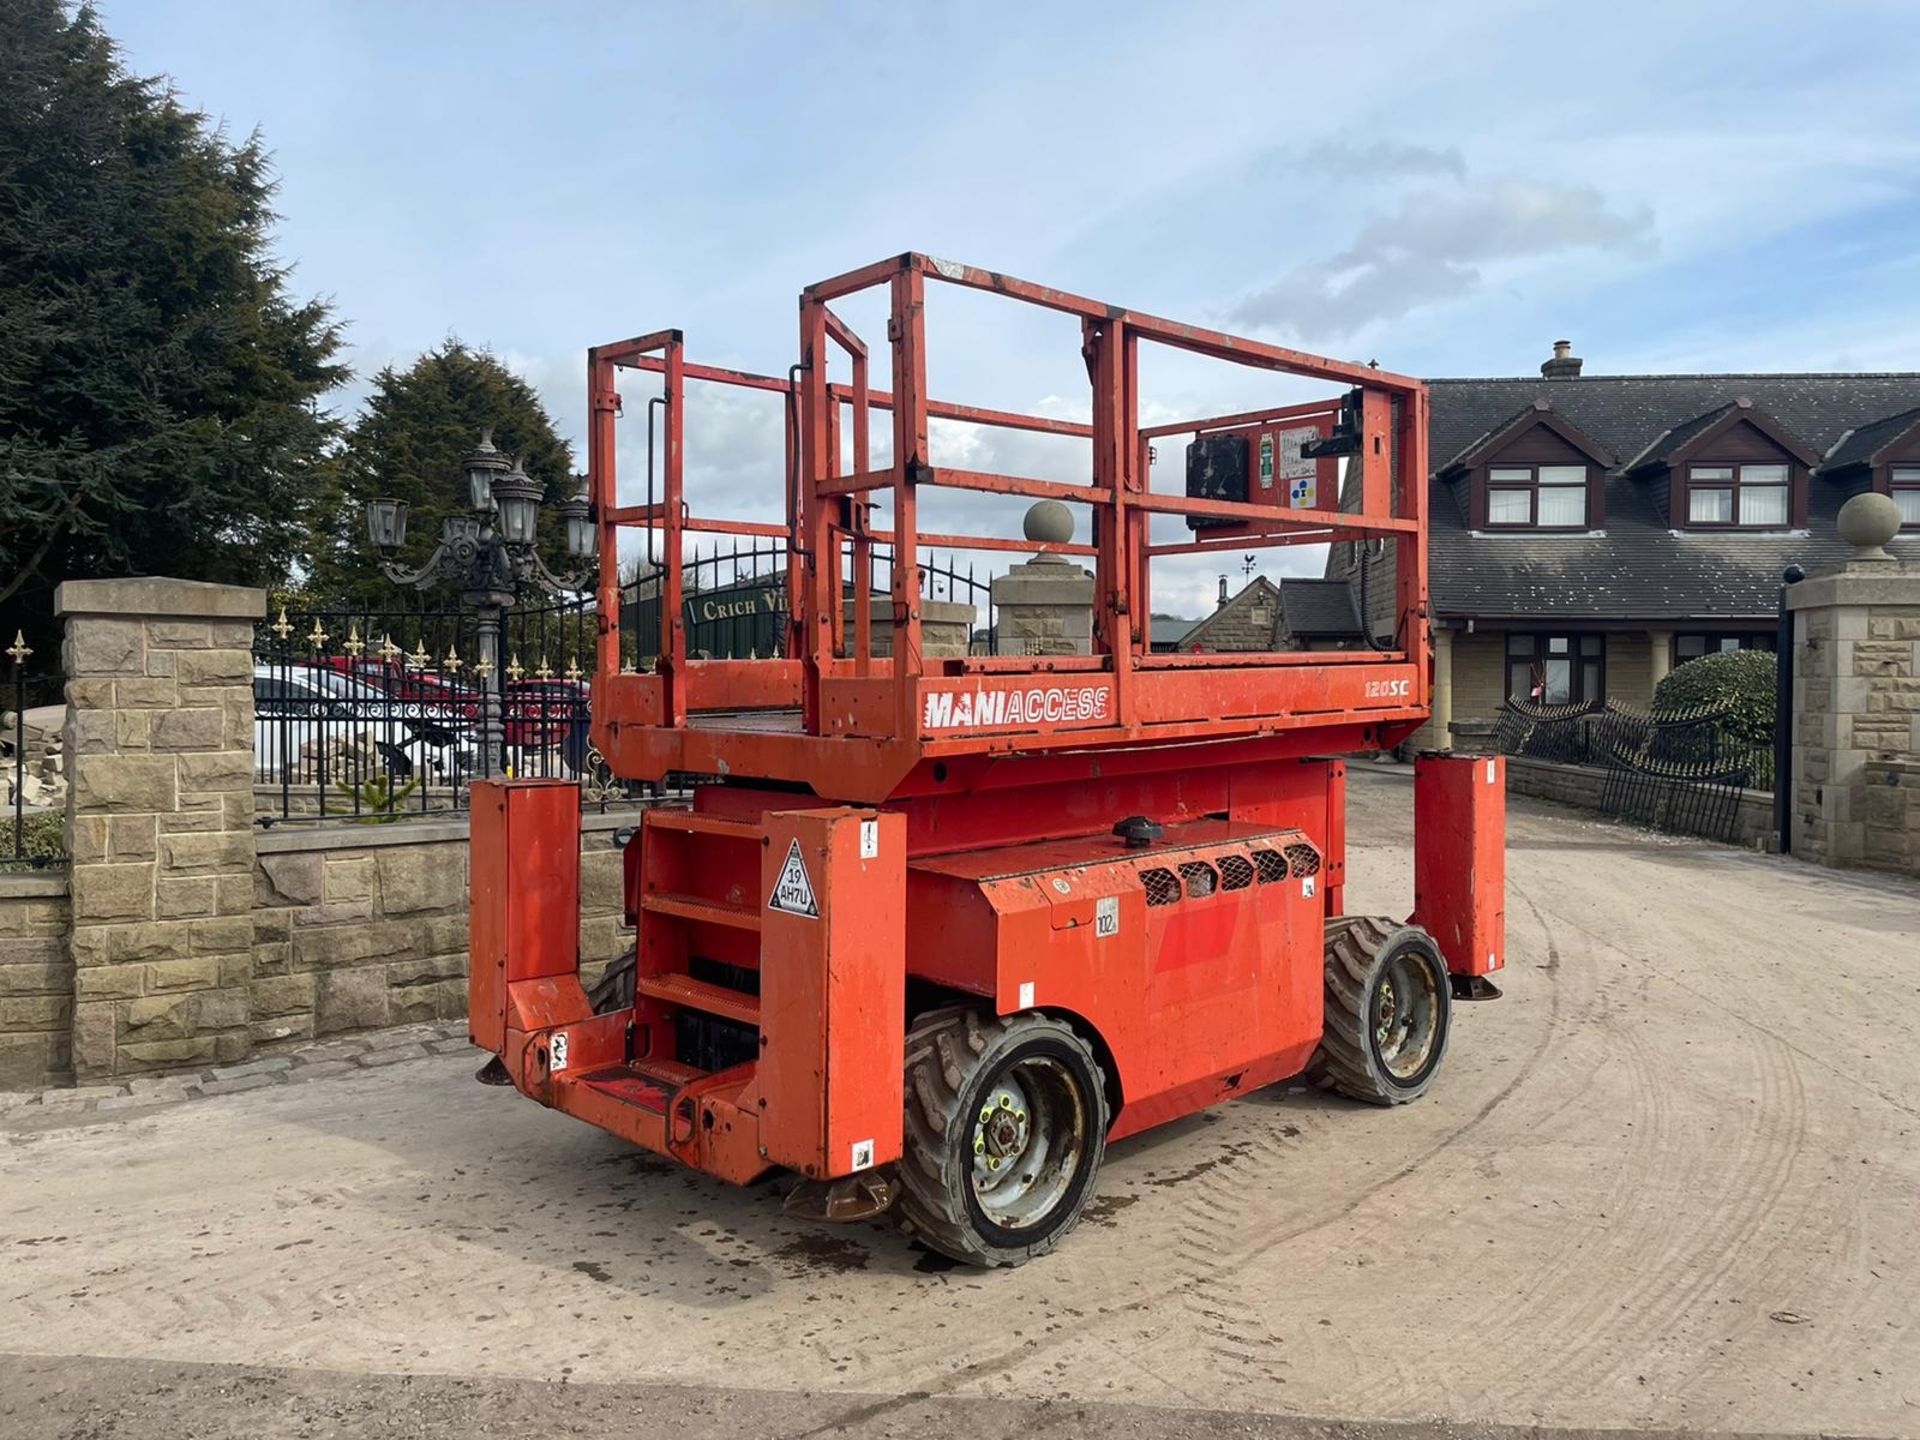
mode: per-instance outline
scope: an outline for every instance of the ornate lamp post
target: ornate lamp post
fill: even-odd
[[[503,612],[514,604],[523,584],[558,594],[581,589],[583,577],[554,575],[540,558],[535,545],[543,486],[495,448],[490,427],[464,463],[471,514],[447,517],[435,550],[421,566],[412,570],[391,558],[405,541],[408,503],[387,497],[367,502],[366,519],[370,543],[381,553],[381,569],[393,583],[423,590],[448,582],[459,584],[462,603],[476,612],[479,655],[471,670],[481,683],[481,750],[485,775],[505,759],[500,641]],[[584,493],[555,507],[566,518],[569,553],[584,559],[595,554],[597,534]]]

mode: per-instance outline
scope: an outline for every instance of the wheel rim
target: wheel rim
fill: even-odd
[[[1022,1230],[1043,1224],[1068,1197],[1088,1146],[1088,1108],[1076,1078],[1066,1066],[1049,1056],[1030,1056],[1012,1062],[983,1092],[968,1135],[971,1154],[970,1184],[974,1201],[987,1221],[1005,1230]]]
[[[1396,955],[1382,973],[1374,993],[1371,1022],[1374,1045],[1382,1067],[1396,1082],[1409,1083],[1417,1080],[1433,1058],[1437,1038],[1440,998],[1432,966],[1418,950],[1409,948]]]

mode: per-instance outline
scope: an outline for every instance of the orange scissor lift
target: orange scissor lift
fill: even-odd
[[[695,776],[690,802],[649,808],[624,860],[626,910],[638,933],[631,964],[589,993],[579,974],[580,804],[576,785],[528,779],[474,785],[470,1032],[524,1094],[723,1180],[744,1184],[781,1168],[800,1177],[789,1206],[827,1220],[891,1212],[925,1246],[975,1264],[1014,1264],[1052,1248],[1088,1202],[1107,1142],[1302,1072],[1357,1099],[1393,1105],[1424,1093],[1447,1047],[1453,996],[1486,994],[1503,958],[1504,776],[1498,758],[1422,755],[1415,768],[1415,893],[1409,922],[1344,915],[1345,754],[1394,747],[1428,719],[1431,664],[1426,584],[1426,391],[1418,381],[1136,313],[985,270],[909,253],[807,288],[800,297],[800,361],[786,380],[690,363],[674,330],[591,349],[589,479],[602,567],[592,740],[616,775],[642,780]],[[1343,541],[1362,542],[1391,597],[1391,635],[1358,650],[1153,654],[1148,633],[1150,563],[1158,556]],[[929,399],[924,298],[929,282],[969,287],[1078,318],[1093,407],[1086,425]],[[934,546],[1083,555],[1095,573],[1092,654],[931,658],[923,651],[919,556]],[[691,518],[684,501],[685,390],[690,380],[782,392],[789,408],[784,524]],[[681,561],[688,534],[713,531],[783,540],[788,623],[783,655],[739,661],[688,655]],[[1139,424],[1139,355],[1144,344],[1331,383],[1330,399],[1149,427]],[[1092,507],[1093,544],[925,533],[917,497],[936,485]],[[935,465],[928,443],[934,418],[1072,436],[1092,444],[1085,484]],[[663,493],[656,502],[621,504],[614,477],[621,369],[658,375],[664,409]],[[621,630],[620,536],[636,526],[664,538],[657,662]],[[1149,488],[1150,443],[1185,434],[1236,465],[1179,495]],[[832,309],[836,299],[884,287],[892,392],[870,386],[868,347]],[[1272,484],[1274,448],[1319,482],[1309,497]],[[891,416],[891,464],[873,464],[868,429],[876,412]],[[1186,516],[1193,539],[1151,544],[1155,515]],[[877,544],[895,557],[885,593],[869,584]],[[875,492],[891,503],[892,529],[873,527]]]

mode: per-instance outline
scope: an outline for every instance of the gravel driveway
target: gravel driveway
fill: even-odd
[[[883,1225],[812,1229],[782,1216],[777,1186],[731,1191],[471,1078],[476,1054],[426,1053],[313,1081],[90,1113],[17,1106],[0,1113],[0,1427],[5,1436],[644,1434],[926,1433],[1500,1435],[1518,1428],[1915,1436],[1920,1421],[1920,889],[1637,832],[1517,800],[1511,826],[1508,998],[1461,1009],[1447,1069],[1421,1104],[1389,1113],[1281,1088],[1115,1146],[1089,1218],[1057,1255],[1010,1273],[974,1274],[910,1249]],[[1403,771],[1354,767],[1350,908],[1404,911],[1410,891],[1410,785]]]

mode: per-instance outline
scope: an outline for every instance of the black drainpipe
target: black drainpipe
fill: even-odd
[[[1788,608],[1788,589],[1805,577],[1805,570],[1794,563],[1784,570],[1778,596],[1778,613],[1776,637],[1776,698],[1774,820],[1782,855],[1791,852],[1793,690],[1794,647],[1793,620]]]

